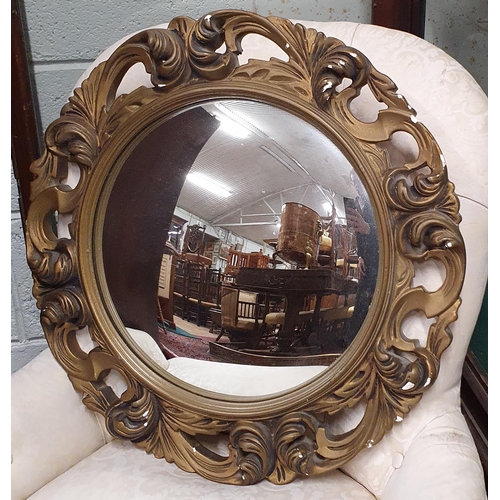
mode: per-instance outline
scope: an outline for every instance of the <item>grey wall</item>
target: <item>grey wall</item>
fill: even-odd
[[[186,15],[196,19],[213,10],[235,8],[248,10],[261,14],[316,21],[338,21],[369,22],[371,17],[371,0],[240,0],[236,3],[225,0],[214,0],[199,2],[192,0],[176,1],[141,0],[87,0],[81,1],[25,0],[26,12],[43,128],[56,118],[75,82],[91,62],[106,48],[123,37],[133,32],[170,21],[175,16]]]
[[[14,372],[34,357],[47,346],[39,322],[39,314],[31,293],[32,281],[30,271],[26,263],[25,250],[25,244],[21,218],[19,210],[17,186],[13,175],[11,173],[11,347],[12,361],[11,368]]]
[[[371,16],[371,0],[240,0],[236,3],[225,0],[214,0],[199,2],[192,0],[173,1],[133,0],[24,0],[37,94],[43,131],[57,117],[78,79],[95,58],[106,48],[128,34],[159,24],[168,22],[174,17],[181,15],[198,18],[213,10],[235,8],[248,10],[261,14],[316,21],[347,21],[369,23]],[[31,276],[26,262],[21,220],[17,200],[17,189],[13,180],[12,187],[11,220],[12,263],[11,277],[12,281],[11,332],[12,371],[17,370],[47,346],[39,322],[39,316],[31,292]]]
[[[484,91],[488,93],[487,65],[488,49],[488,0],[426,0],[425,39],[442,49],[454,58],[467,69],[480,85]]]

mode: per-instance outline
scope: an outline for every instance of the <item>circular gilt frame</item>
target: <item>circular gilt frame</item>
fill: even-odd
[[[34,280],[34,291],[48,345],[89,408],[103,415],[109,432],[185,469],[219,482],[244,485],[265,479],[284,484],[301,475],[315,474],[341,466],[366,447],[377,443],[390,428],[405,416],[437,378],[440,356],[452,340],[448,325],[456,319],[465,268],[465,250],[459,230],[459,206],[438,145],[390,79],[376,70],[362,53],[336,39],[281,18],[267,18],[241,11],[216,11],[196,21],[183,17],[174,19],[166,29],[151,29],[132,36],[92,71],[63,108],[60,117],[47,128],[44,155],[33,164],[32,201],[27,222],[27,253]],[[294,389],[266,397],[234,397],[202,390],[163,372],[133,348],[133,344],[114,309],[104,279],[100,249],[105,207],[113,182],[128,154],[152,129],[183,110],[200,103],[224,98],[257,100],[293,113],[308,122],[334,141],[354,165],[369,194],[376,214],[380,246],[379,277],[371,309],[359,334],[345,353],[322,374]],[[242,37],[256,33],[276,43],[290,59],[252,60],[238,66]],[[418,147],[417,159],[398,168],[391,167],[388,152],[377,144],[389,141],[397,130],[411,134]],[[434,292],[413,284],[416,263],[437,259],[446,272],[442,285]],[[385,108],[371,124],[358,120],[350,110],[351,103],[365,85]],[[116,98],[117,89],[129,68],[140,61],[151,76],[152,88],[142,87]],[[424,346],[402,333],[403,320],[414,311],[433,319]],[[361,420],[353,429],[338,435],[333,431],[335,418],[359,404],[366,405]],[[205,437],[225,434],[229,440],[227,455],[218,455],[203,444]],[[127,382],[127,389],[119,398],[104,379],[114,369]],[[54,214],[70,214],[69,237],[59,237],[52,223]],[[78,342],[76,333],[87,327],[96,347],[85,353]],[[76,187],[65,182],[70,162],[80,172]],[[341,91],[339,85],[346,78],[352,82]],[[225,53],[216,52],[225,43]]]

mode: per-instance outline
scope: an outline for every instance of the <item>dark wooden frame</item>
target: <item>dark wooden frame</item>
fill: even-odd
[[[466,357],[462,373],[461,394],[462,412],[466,420],[476,445],[484,471],[486,486],[488,485],[488,386],[487,375],[473,353],[470,349]]]
[[[422,38],[424,37],[426,0],[374,0],[372,3],[372,24],[378,25],[411,33]]]
[[[30,66],[30,58],[29,41],[26,27],[23,0],[11,0],[11,86],[12,90],[11,101],[11,157],[15,176],[17,181],[19,193],[19,204],[23,226],[24,228],[30,201],[30,183],[32,179],[32,175],[29,169],[31,163],[39,157],[41,152],[39,114],[34,81]]]

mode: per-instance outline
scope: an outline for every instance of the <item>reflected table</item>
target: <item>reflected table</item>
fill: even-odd
[[[290,270],[284,269],[240,268],[235,280],[235,285],[243,290],[264,294],[266,298],[266,314],[270,295],[285,297],[286,303],[283,323],[278,336],[276,352],[290,353],[294,350],[292,346],[295,328],[300,320],[300,312],[303,308],[307,296],[316,295],[315,307],[312,316],[313,329],[317,323],[320,311],[321,300],[323,296],[332,294],[347,295],[356,292],[357,282],[343,279],[333,270],[328,268]]]

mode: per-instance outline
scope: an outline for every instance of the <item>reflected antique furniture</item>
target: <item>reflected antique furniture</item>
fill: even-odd
[[[201,302],[204,297],[206,267],[201,263],[188,261],[186,268],[186,295],[185,299],[187,300],[187,317],[188,321],[194,320],[197,325],[200,326],[202,319],[202,309]]]
[[[395,385],[405,389],[394,394],[402,407],[384,406],[385,413],[357,432],[363,408],[345,406],[329,415],[330,406],[323,400],[320,409],[325,422],[337,416],[336,430],[344,436],[340,441],[343,451],[358,435],[363,441],[362,451],[348,455],[339,467],[327,468],[327,461],[308,460],[318,452],[339,453],[324,427],[317,429],[315,419],[295,410],[292,421],[280,422],[283,440],[276,454],[289,456],[305,475],[323,468],[323,474],[279,485],[260,482],[247,486],[244,495],[258,499],[306,495],[329,498],[354,497],[367,500],[411,500],[452,498],[456,500],[485,499],[484,478],[471,435],[460,411],[459,388],[462,365],[481,303],[487,276],[486,97],[471,77],[457,62],[424,40],[392,30],[353,23],[305,23],[362,50],[379,69],[390,75],[437,139],[448,162],[450,174],[460,195],[461,233],[467,247],[468,265],[461,297],[460,315],[453,309],[444,316],[447,336],[439,337],[439,355],[453,334],[453,341],[443,354],[439,366],[439,378],[423,380],[425,387],[412,385],[423,365],[412,364],[401,380],[387,379],[384,385],[375,377],[366,381],[371,389],[369,404]],[[236,473],[239,480],[248,480],[250,474],[261,466],[269,468],[270,461],[261,461],[271,441],[258,439],[267,430],[265,417],[275,416],[279,403],[312,385],[327,381],[332,367],[314,372],[308,367],[285,367],[285,372],[244,365],[230,372],[231,365],[215,364],[213,370],[195,360],[171,360],[162,368],[175,374],[177,382],[168,386],[173,393],[189,391],[190,412],[173,406],[167,418],[145,423],[141,418],[152,415],[162,400],[140,385],[143,391],[130,407],[114,395],[134,392],[128,385],[115,384],[111,378],[124,368],[116,363],[86,386],[86,408],[81,403],[81,394],[74,390],[80,382],[74,375],[71,381],[47,350],[12,377],[12,499],[21,499],[154,498],[162,491],[170,498],[185,498],[187,486],[192,496],[222,498],[241,494],[239,486],[215,483],[191,472],[200,464],[194,458],[201,454],[211,466],[231,467],[233,457],[238,457],[240,468]],[[231,432],[231,457],[210,462],[215,453],[211,435],[202,443],[192,441],[184,418],[200,430],[206,429],[209,418],[222,405],[225,416],[232,411],[235,398],[239,403],[240,425]],[[414,272],[416,293],[433,298],[441,293],[442,269],[431,259],[430,266]],[[184,470],[153,456],[160,453],[163,440],[154,431],[159,423],[185,437],[191,448],[172,445],[168,458],[182,463]],[[275,44],[263,38],[247,44],[239,61],[277,56]],[[429,322],[417,313],[395,324],[405,330],[405,339],[425,339]],[[46,326],[54,326],[54,333],[67,333],[72,346],[78,318],[57,325],[51,322],[66,302],[62,301],[45,311]],[[358,116],[366,124],[374,117],[391,117],[391,111],[377,115],[378,103],[373,100],[352,100]],[[232,397],[219,397],[203,416],[195,412],[200,390],[216,392],[232,389]],[[134,445],[135,437],[128,435],[129,442],[115,437],[131,425],[135,429],[153,432],[142,445],[150,454]],[[79,358],[72,361],[91,359],[107,359],[107,353],[96,350],[93,341],[86,344],[80,340]],[[135,343],[154,360],[155,352],[149,335],[129,333]],[[113,404],[110,421],[88,408]],[[311,382],[290,393],[305,379],[292,368],[307,368]],[[340,398],[346,390],[361,387],[340,385],[330,399]],[[387,433],[374,435],[381,418],[391,428]],[[395,366],[383,355],[378,369],[390,371]],[[307,437],[319,431],[318,448],[301,446],[311,444]],[[398,278],[403,279],[411,271],[398,260]],[[409,413],[405,394],[415,394],[412,404],[421,399]],[[430,357],[431,375],[435,377],[438,367],[436,357]],[[93,67],[113,54],[119,43],[101,56]],[[272,478],[278,483],[289,470],[284,468]],[[404,141],[396,145],[406,154],[412,149]],[[100,400],[92,396],[105,385],[107,389]],[[202,389],[192,389],[197,380],[203,381]],[[466,109],[454,102],[475,103]],[[370,373],[360,369],[357,381]],[[223,428],[227,423],[222,417],[215,423]],[[360,354],[359,343],[348,352]],[[292,410],[298,409],[297,399],[289,403]],[[410,239],[399,242],[407,251]],[[382,352],[365,348],[375,357]],[[77,304],[79,297],[71,296],[71,305]],[[287,439],[300,446],[286,447]],[[205,35],[211,20],[205,18]],[[150,83],[138,77],[137,85]],[[431,188],[423,179],[420,188]],[[407,345],[401,337],[397,348]],[[148,371],[153,380],[158,371]],[[400,108],[396,116],[409,112]],[[269,401],[279,402],[270,409]],[[178,25],[181,34],[186,25]],[[452,246],[461,244],[453,238]]]
[[[258,252],[250,252],[248,260],[248,267],[253,268],[268,268],[270,261],[270,256],[265,254],[261,250]]]
[[[212,309],[217,309],[221,307],[221,297],[222,275],[221,270],[205,267],[202,272],[201,277],[201,294],[196,299],[196,314],[195,318],[198,325],[203,325],[212,328],[213,322],[213,315],[211,312]],[[188,300],[194,303],[193,297],[189,297]]]
[[[222,274],[220,270],[208,267],[209,263],[208,258],[194,254],[185,254],[183,259],[177,259],[174,275],[174,312],[183,319],[192,320],[199,326],[204,325],[211,321],[209,309],[220,307],[220,289],[222,281]]]
[[[242,252],[231,247],[229,250],[227,262],[224,272],[224,280],[227,282],[232,282],[238,273],[239,269],[244,267],[255,268],[266,268],[269,266],[270,256],[263,254],[262,249],[258,252]]]
[[[331,269],[335,269],[336,265],[336,233],[338,233],[338,226],[336,223],[335,211],[329,218],[322,218],[321,223],[322,221],[323,232],[321,236],[318,255],[318,265],[330,267]]]
[[[158,309],[161,321],[164,325],[166,323],[171,328],[175,329],[174,312],[174,293],[175,271],[177,264],[177,257],[178,253],[174,246],[167,240],[165,247],[161,264],[158,288]]]
[[[182,257],[185,261],[190,262],[201,264],[205,268],[210,266],[211,264],[211,259],[205,256],[199,254],[191,253],[184,253],[183,252]]]
[[[187,253],[199,255],[203,252],[204,243],[206,226],[194,225],[188,225],[184,236],[183,249],[183,254],[187,254]]]
[[[174,271],[173,301],[173,309],[175,314],[183,319],[186,317],[186,304],[187,288],[186,271],[187,261],[183,259],[177,258]]]
[[[259,342],[263,333],[264,321],[264,314],[262,306],[259,301],[258,294],[252,292],[240,290],[239,287],[228,284],[224,284],[221,289],[221,325],[223,332],[227,334],[232,342],[238,342],[247,347],[255,347]],[[220,334],[216,340],[220,340]]]
[[[356,235],[351,232],[344,226],[340,228],[339,234],[340,252],[341,258],[338,260],[337,265],[342,268],[342,277],[346,279],[350,277],[358,280],[358,258],[356,244]]]
[[[322,299],[326,296],[333,295],[342,297],[356,292],[357,283],[353,281],[340,279],[332,269],[328,268],[306,269],[263,269],[241,268],[236,277],[235,284],[239,289],[254,292],[264,296],[265,311],[264,316],[266,324],[273,325],[280,324],[275,352],[291,354],[296,350],[293,345],[295,333],[298,328],[307,331],[301,331],[301,337],[305,337],[318,330],[320,323],[324,324],[328,316],[327,311],[334,308],[321,308]],[[269,313],[269,295],[284,297],[285,305],[283,313]],[[314,309],[305,309],[306,299],[312,296],[316,299]],[[350,316],[346,313],[345,318]]]
[[[241,267],[248,267],[249,263],[250,254],[245,252],[239,251],[231,247],[228,252],[228,256],[226,266],[224,270],[225,280],[228,281],[232,280],[237,273]]]
[[[280,219],[281,223],[277,241],[277,245],[275,255],[286,261],[300,268],[305,268],[314,267],[317,263],[319,252],[322,233],[321,219],[318,213],[310,208],[300,203],[290,202],[283,205]]]
[[[220,307],[221,301],[221,294],[222,274],[221,269],[207,268],[205,274],[205,284],[203,297],[204,307]]]

